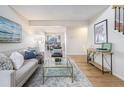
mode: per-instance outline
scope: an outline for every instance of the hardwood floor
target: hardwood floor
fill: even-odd
[[[124,81],[123,81],[118,78],[114,76],[109,73],[106,73],[103,75],[100,70],[89,64],[87,64],[87,61],[86,56],[83,56],[77,55],[75,56],[70,56],[74,61],[75,59],[75,61],[83,73],[85,73],[85,74],[90,81],[93,85],[95,87],[124,87]]]

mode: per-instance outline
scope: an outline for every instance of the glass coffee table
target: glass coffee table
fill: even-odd
[[[43,85],[44,83],[46,78],[49,77],[66,77],[64,78],[69,77],[70,77],[73,84],[73,66],[70,61],[70,59],[66,57],[66,58],[61,57],[63,58],[59,58],[58,62],[57,60],[54,60],[57,58],[51,58],[53,57],[45,59],[43,66]]]

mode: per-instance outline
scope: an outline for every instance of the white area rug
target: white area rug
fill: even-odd
[[[44,85],[43,82],[43,68],[41,64],[39,67],[29,80],[27,82],[24,86],[25,87],[92,87],[92,85],[88,79],[85,75],[86,74],[82,73],[78,67],[72,59],[71,61],[73,65],[74,73],[74,80],[73,84],[71,78],[67,77],[50,77],[46,79]]]

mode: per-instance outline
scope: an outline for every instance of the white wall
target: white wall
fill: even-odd
[[[113,44],[113,48],[112,50],[114,54],[113,57],[113,74],[124,80],[124,35],[121,34],[123,33],[118,33],[120,32],[114,30],[114,11],[111,6],[102,13],[92,20],[89,25],[88,40],[88,47],[94,46],[95,47],[99,47],[98,45],[94,45],[94,24],[101,21],[105,19],[108,19],[108,41],[112,43]],[[101,58],[98,57],[96,60],[97,63],[98,61],[100,65],[101,63]]]
[[[62,26],[31,26],[32,37],[33,35],[34,39],[35,40],[39,38],[40,40],[41,36],[43,40],[44,39],[41,45],[40,46],[41,49],[39,50],[45,51],[45,37],[48,33],[51,34],[57,34],[61,35],[62,42],[61,40],[62,44],[65,44],[65,36],[66,28]],[[64,46],[63,46],[64,48],[66,47]],[[39,41],[39,40],[38,39],[38,41]]]
[[[45,21],[31,21],[28,23],[32,26],[62,26],[66,28],[66,45],[67,55],[81,55],[86,54],[87,37],[88,29],[87,22],[83,21],[72,21],[68,20],[68,21],[63,20],[57,21],[53,20],[49,21],[47,20],[43,20]]]
[[[68,51],[67,51],[68,53],[67,54],[71,55],[75,55],[75,54],[79,55],[84,53],[85,46],[87,35],[86,37],[87,33],[87,32],[85,28],[86,28],[87,22],[81,21],[71,21],[67,20],[69,21],[62,20],[58,21],[52,20],[54,21],[46,21],[48,20],[42,21],[31,21],[29,22],[30,26],[28,24],[27,20],[24,19],[14,11],[13,10],[10,6],[0,6],[0,12],[1,12],[0,16],[2,16],[18,23],[22,25],[22,42],[20,43],[0,43],[0,51],[1,51],[13,50],[22,48],[36,45],[35,39],[37,38],[35,37],[39,37],[34,33],[35,31],[38,32],[36,30],[32,29],[32,26],[64,26],[62,27],[66,28],[67,34],[66,33],[67,40],[66,38],[67,42],[66,46]],[[84,28],[84,30],[80,30],[80,28]],[[78,32],[77,34],[74,32]],[[73,36],[73,41],[72,39]],[[4,47],[4,50],[3,49]]]
[[[85,55],[86,54],[86,50],[87,46],[86,47],[87,43],[87,38],[88,30],[87,26],[75,26],[77,27],[71,26],[73,27],[67,27],[66,36],[67,34],[66,38],[67,36],[67,55]]]
[[[19,49],[23,48],[34,45],[32,43],[32,38],[30,36],[30,30],[26,21],[27,20],[25,20],[20,17],[19,18],[19,14],[18,16],[9,6],[0,6],[0,16],[2,16],[15,22],[20,23],[18,24],[22,25],[22,42],[20,43],[0,43],[0,51],[5,51]]]

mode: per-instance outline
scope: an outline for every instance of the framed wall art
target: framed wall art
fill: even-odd
[[[94,27],[94,40],[95,44],[107,43],[108,41],[108,23],[107,19],[105,20],[104,20],[100,22],[95,24]]]
[[[8,19],[1,16],[0,17],[0,43],[13,42],[21,42],[22,33],[22,29],[21,25]]]

